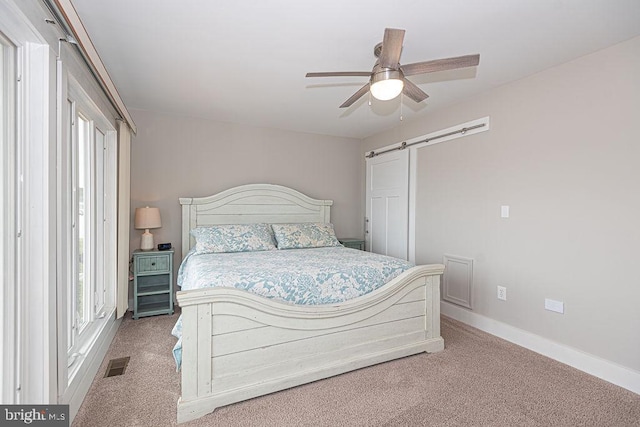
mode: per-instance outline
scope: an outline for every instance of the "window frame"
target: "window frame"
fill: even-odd
[[[16,97],[18,83],[16,78],[18,59],[18,49],[9,38],[0,32],[0,166],[0,277],[1,281],[0,288],[0,358],[1,374],[3,379],[0,394],[1,402],[10,403],[17,401],[16,391],[18,379],[16,368],[19,353],[17,335],[17,319],[19,311],[16,307],[18,303],[15,286],[8,285],[16,282],[16,219],[15,215],[16,201]]]
[[[117,198],[117,164],[116,160],[117,146],[116,130],[84,90],[81,85],[71,74],[67,74],[66,87],[61,121],[66,131],[62,137],[60,151],[67,166],[60,182],[60,194],[70,194],[65,199],[61,198],[60,220],[61,252],[69,255],[63,265],[62,292],[64,319],[59,326],[66,331],[59,337],[65,337],[64,344],[59,342],[59,362],[59,393],[65,395],[79,379],[84,371],[84,361],[101,333],[113,318],[116,304],[116,264],[117,208],[114,202]],[[76,316],[76,285],[79,274],[76,260],[80,259],[78,250],[80,213],[81,207],[85,213],[84,217],[86,230],[85,236],[90,236],[84,243],[83,263],[86,268],[84,272],[85,290],[83,301],[84,322],[79,322]],[[87,171],[84,182],[90,188],[81,202],[78,192],[78,167],[83,161]],[[101,147],[96,146],[96,131],[104,136]],[[86,151],[81,160],[78,156],[81,143]],[[81,137],[80,120],[86,125],[85,134]]]

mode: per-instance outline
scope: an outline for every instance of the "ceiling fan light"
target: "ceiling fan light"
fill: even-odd
[[[383,101],[390,100],[398,96],[402,92],[404,85],[400,71],[396,70],[385,70],[375,74],[371,78],[370,90],[372,95],[377,99]]]

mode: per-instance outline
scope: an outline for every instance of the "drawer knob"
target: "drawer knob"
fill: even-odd
[[[151,265],[154,266],[157,264],[154,262],[152,262]]]

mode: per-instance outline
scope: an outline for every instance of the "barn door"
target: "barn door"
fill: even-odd
[[[367,251],[387,255],[407,260],[408,256],[408,240],[409,150],[404,149],[366,159],[366,227],[365,238]]]

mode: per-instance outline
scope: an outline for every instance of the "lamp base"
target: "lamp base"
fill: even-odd
[[[154,249],[154,241],[153,236],[149,231],[147,228],[143,234],[142,234],[141,238],[141,242],[140,249],[144,251],[146,251]]]

